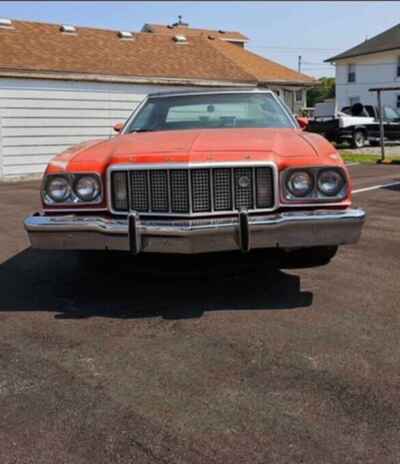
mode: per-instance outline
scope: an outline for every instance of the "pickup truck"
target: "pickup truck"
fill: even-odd
[[[380,141],[379,112],[377,107],[370,105],[363,105],[359,102],[351,106],[344,107],[339,111],[332,111],[331,115],[326,112],[318,112],[317,106],[314,118],[310,120],[307,129],[308,131],[317,133],[322,135],[329,140],[338,143],[349,142],[353,148],[363,148],[367,141],[372,145],[378,145]],[[400,140],[400,114],[393,108],[389,106],[384,106],[383,111],[384,129],[385,139],[390,140]]]

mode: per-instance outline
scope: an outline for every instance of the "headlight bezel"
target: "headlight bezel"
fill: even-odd
[[[314,176],[308,170],[302,169],[296,169],[289,173],[287,177],[286,176],[286,181],[285,185],[288,191],[293,197],[298,198],[303,198],[310,194],[314,188],[315,182]],[[301,174],[305,174],[309,177],[310,183],[308,189],[303,192],[297,192],[296,194],[296,191],[291,181],[296,175],[300,175]]]
[[[86,202],[93,203],[97,199],[100,194],[101,190],[101,185],[99,180],[95,175],[91,174],[85,174],[76,177],[73,184],[72,189],[75,194],[79,199],[82,202]],[[95,183],[94,191],[94,195],[90,198],[84,198],[84,197],[78,190],[78,184],[84,179],[90,179],[94,181]]]
[[[336,169],[332,169],[328,167],[329,168],[323,169],[321,169],[318,173],[317,178],[317,182],[316,186],[319,192],[323,195],[329,198],[336,197],[343,189],[346,183],[346,178]],[[340,184],[339,182],[338,187],[334,192],[335,193],[328,193],[322,189],[320,184],[321,180],[321,176],[327,173],[332,172],[338,174],[340,178]]]
[[[339,166],[328,166],[301,166],[284,170],[281,174],[281,188],[282,200],[285,204],[308,203],[327,203],[340,202],[346,199],[349,193],[349,182],[346,170]],[[296,195],[291,190],[288,185],[289,178],[295,173],[305,171],[313,178],[313,187],[307,194],[302,196]],[[319,177],[323,174],[330,171],[333,171],[339,175],[342,181],[339,190],[332,195],[328,195],[319,189]]]
[[[71,185],[66,177],[61,175],[55,175],[53,176],[52,176],[48,179],[46,179],[45,191],[48,198],[51,203],[55,204],[61,204],[67,201],[71,197],[72,191]],[[61,199],[56,199],[51,191],[50,187],[56,182],[59,180],[61,180],[65,182],[67,188],[66,189],[66,195]]]
[[[47,174],[43,180],[41,192],[41,195],[44,205],[50,207],[66,207],[99,205],[103,202],[104,192],[102,176],[100,174],[92,172],[83,172],[81,173],[63,173]],[[76,190],[76,186],[80,179],[86,177],[90,177],[96,180],[98,187],[98,194],[91,200],[85,200],[80,197]],[[70,188],[70,195],[61,201],[54,200],[48,191],[49,186],[54,179],[55,178],[62,178],[66,180]]]

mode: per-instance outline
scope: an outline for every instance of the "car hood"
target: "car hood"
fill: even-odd
[[[315,163],[316,158],[321,157],[328,152],[335,153],[334,148],[323,138],[314,134],[306,133],[298,129],[232,129],[210,130],[201,130],[170,131],[160,132],[138,133],[117,136],[107,141],[94,141],[71,148],[53,160],[53,164],[61,168],[80,171],[106,168],[109,164],[122,163],[189,163],[243,161],[247,160],[262,161],[273,161],[279,164],[297,163],[301,160]]]

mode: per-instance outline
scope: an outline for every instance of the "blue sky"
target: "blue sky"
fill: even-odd
[[[333,77],[334,71],[330,65],[323,64],[323,60],[399,23],[400,19],[400,2],[385,2],[384,1],[358,2],[343,1],[331,2],[142,2],[56,2],[0,2],[0,17],[89,26],[138,31],[145,22],[167,24],[175,22],[179,14],[194,27],[231,30],[239,30],[250,38],[248,48],[262,55],[296,69],[299,54],[303,57],[303,72],[319,77],[324,75]]]

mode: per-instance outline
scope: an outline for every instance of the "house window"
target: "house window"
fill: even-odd
[[[356,73],[355,64],[349,64],[348,67],[348,81],[349,83],[356,82]]]
[[[295,93],[296,102],[298,103],[302,103],[303,101],[303,90],[297,90]]]

